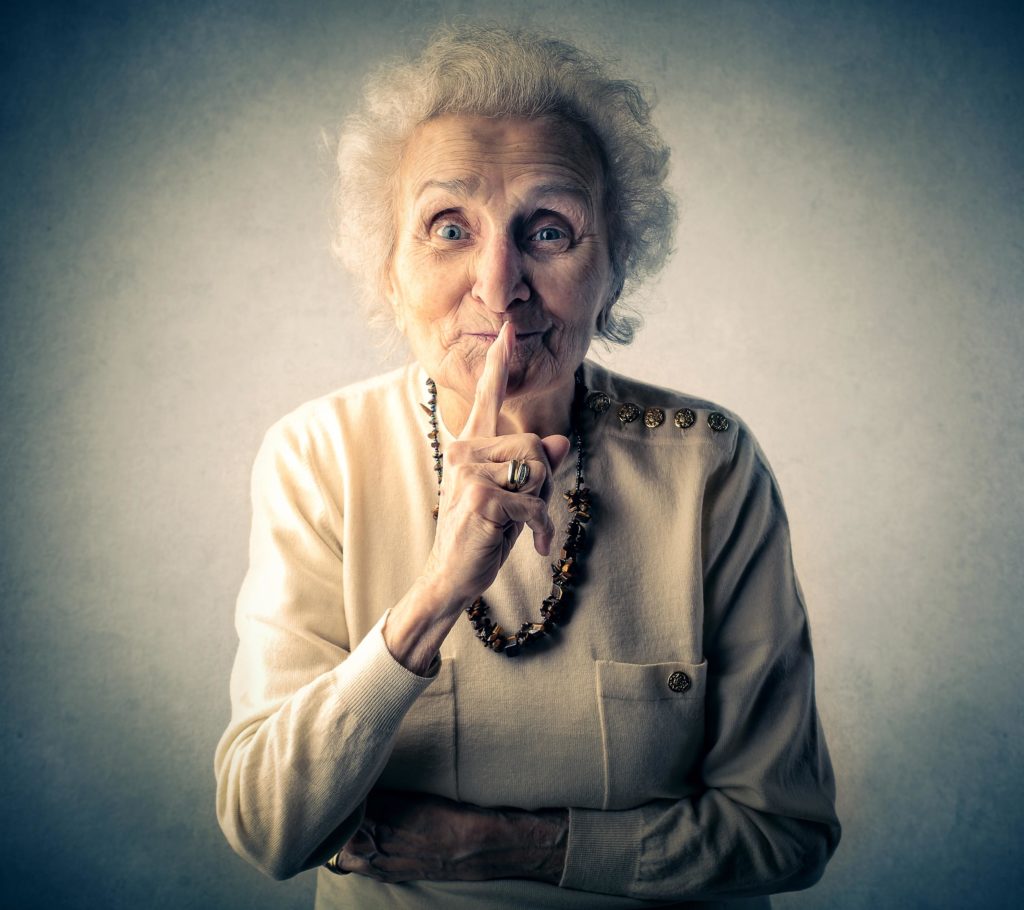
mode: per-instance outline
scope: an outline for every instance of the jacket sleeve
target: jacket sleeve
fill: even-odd
[[[237,601],[236,618],[239,646],[231,677],[231,720],[216,750],[217,816],[224,834],[237,852],[272,877],[285,878],[324,862],[346,842],[361,820],[363,802],[388,759],[399,723],[432,678],[415,675],[396,662],[386,647],[381,631],[385,617],[354,647],[349,639],[342,598],[343,556],[337,534],[331,531],[317,466],[311,456],[307,429],[293,417],[278,423],[266,434],[252,472],[253,515],[248,569]]]
[[[697,793],[679,801],[660,799],[623,812],[571,808],[567,858],[561,886],[646,899],[687,900],[739,898],[805,888],[817,882],[838,843],[841,830],[834,811],[835,788],[831,764],[815,706],[813,660],[806,612],[792,561],[788,526],[776,483],[754,440],[740,425],[734,450],[708,481],[704,509],[704,646],[708,667],[704,746]]]

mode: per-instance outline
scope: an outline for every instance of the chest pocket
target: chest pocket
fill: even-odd
[[[637,664],[598,660],[596,670],[604,765],[604,810],[632,808],[655,798],[681,798],[694,790],[704,735],[704,705],[707,661],[696,664],[681,662]]]

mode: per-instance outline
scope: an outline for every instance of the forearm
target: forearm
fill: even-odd
[[[397,728],[408,709],[429,682],[398,665],[388,653],[377,627],[338,666],[319,675],[260,716],[239,712],[221,740],[216,757],[218,818],[228,840],[240,854],[274,878],[286,878],[323,861],[346,841],[358,824],[362,802],[378,778],[390,754]],[[264,686],[251,677],[238,683],[243,699],[252,702]],[[237,674],[253,674],[240,665]]]
[[[339,869],[392,883],[408,881],[479,881],[499,879],[525,878],[557,885],[563,875],[569,824],[567,809],[524,810],[512,808],[488,808],[428,794],[403,791],[374,790],[366,801],[365,814],[358,830],[334,862]]]
[[[818,880],[839,839],[839,826],[824,806],[821,820],[799,819],[758,811],[740,804],[717,791],[707,791],[699,797],[677,801],[660,799],[635,809],[618,811],[572,809],[563,887],[614,894],[649,900],[707,900],[749,897],[809,887]]]

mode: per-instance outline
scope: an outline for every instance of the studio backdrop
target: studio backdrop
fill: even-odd
[[[369,70],[385,56],[408,53],[434,25],[458,15],[547,28],[619,63],[657,95],[656,120],[673,149],[671,180],[681,206],[676,255],[660,280],[635,301],[647,321],[632,347],[594,354],[617,371],[715,400],[743,415],[770,456],[785,497],[816,650],[818,703],[837,772],[843,843],[819,886],[774,900],[778,908],[1015,907],[1023,890],[1021,677],[1024,430],[1022,15],[1008,4],[807,2],[207,2],[20,4],[2,13],[0,324],[2,687],[0,905],[15,908],[310,908],[313,876],[272,883],[232,853],[215,823],[212,751],[228,719],[228,677],[236,644],[232,611],[247,559],[249,469],[265,428],[301,402],[405,362],[404,351],[383,349],[329,250],[332,214],[333,141]]]

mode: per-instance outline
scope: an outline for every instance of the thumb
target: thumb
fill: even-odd
[[[565,436],[558,434],[544,437],[541,441],[553,473],[558,468],[568,453],[571,447],[570,440]]]

